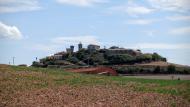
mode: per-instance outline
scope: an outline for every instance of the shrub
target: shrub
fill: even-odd
[[[38,62],[37,61],[33,61],[31,66],[36,67],[46,67],[46,65]]]
[[[33,65],[31,66],[38,67],[39,63],[40,62],[33,61],[32,64]]]
[[[70,61],[70,62],[75,64],[79,62],[79,59],[75,57],[70,57],[66,60],[69,61]]]
[[[17,66],[27,67],[27,65],[25,64],[21,64]]]
[[[161,69],[160,71],[160,66],[158,66],[154,69],[153,73],[160,73]]]
[[[45,65],[55,65],[54,61],[47,61],[46,60]]]
[[[186,69],[184,69],[183,72],[185,74],[190,74],[190,70]]]
[[[117,64],[130,63],[134,63],[135,59],[133,56],[126,54],[116,54],[118,55],[114,55],[108,56],[108,59],[109,63],[113,64]]]
[[[151,61],[152,59],[152,55],[150,54],[143,54],[136,57],[136,62],[138,62]]]
[[[153,53],[152,58],[153,61],[166,61],[166,58],[164,58],[158,54],[157,53]]]
[[[85,58],[85,50],[82,49],[76,53],[76,57],[81,60]]]
[[[169,65],[167,68],[168,73],[170,73],[171,74],[176,72],[176,67],[173,65]]]

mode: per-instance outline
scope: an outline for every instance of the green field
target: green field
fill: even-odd
[[[117,99],[121,98],[118,96],[120,96],[124,99],[122,95],[119,90],[125,94],[125,91],[133,93],[139,97],[140,97],[139,93],[146,96],[148,92],[157,96],[161,96],[160,99],[164,98],[165,96],[169,96],[164,106],[168,105],[171,106],[180,106],[182,103],[182,106],[187,106],[190,102],[190,80],[166,80],[146,79],[130,78],[119,76],[108,76],[96,75],[82,74],[66,72],[60,69],[35,68],[31,67],[23,67],[13,66],[1,65],[0,68],[0,106],[8,106],[12,105],[23,106],[23,103],[18,103],[16,96],[25,93],[31,93],[37,90],[57,90],[63,87],[70,87],[72,91],[74,89],[80,90],[73,94],[84,91],[83,93],[86,93],[83,89],[94,91],[93,87],[94,88],[98,88],[97,90],[101,92],[106,90],[110,91],[106,94],[115,95],[117,91]],[[95,96],[97,98],[103,98],[107,99],[107,95],[102,94],[102,96],[91,95],[91,92],[86,91],[87,96],[90,97]],[[94,104],[94,102],[99,102],[99,99],[93,98],[87,102],[85,104],[81,103],[84,106],[88,106],[86,104]],[[143,97],[143,102],[146,102],[146,98]],[[124,104],[124,103],[118,103],[117,106]],[[72,97],[73,95],[69,93],[69,97]],[[24,96],[25,101],[28,97]],[[142,103],[141,99],[138,103]],[[107,104],[106,100],[103,104]],[[147,102],[148,105],[151,102]],[[132,100],[128,102],[133,102]],[[129,95],[133,96],[132,94]],[[132,98],[134,97],[129,97]],[[64,103],[67,104],[69,103]],[[132,104],[134,103],[129,103]],[[122,102],[122,98],[121,101]]]

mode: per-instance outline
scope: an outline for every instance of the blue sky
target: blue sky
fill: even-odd
[[[190,0],[18,0],[0,0],[0,63],[6,63],[4,64],[12,63],[12,57],[15,57],[15,64],[26,64],[30,65],[35,59],[35,57],[41,58],[63,50],[70,45],[76,45],[81,41],[85,46],[91,43],[94,44],[98,44],[103,48],[104,46],[108,47],[115,45],[127,48],[140,49],[145,53],[151,53],[156,52],[167,58],[169,62],[187,65],[190,65],[190,38],[189,40],[190,32]]]

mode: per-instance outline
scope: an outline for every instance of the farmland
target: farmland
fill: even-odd
[[[152,106],[167,107],[169,106],[174,107],[186,107],[190,105],[190,80],[170,80],[148,79],[134,78],[130,77],[114,76],[109,76],[95,75],[74,73],[70,72],[66,72],[60,69],[39,68],[27,67],[10,66],[6,65],[0,65],[0,107],[21,106],[21,107],[26,106],[32,107],[41,106],[51,107],[54,106],[67,106],[71,107],[80,106],[82,107],[87,106],[94,106],[98,107],[107,106],[120,107],[124,106],[137,107],[143,107]]]

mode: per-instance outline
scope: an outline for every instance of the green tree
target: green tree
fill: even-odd
[[[170,73],[171,74],[176,72],[176,69],[174,65],[169,65],[167,68],[168,73]]]
[[[156,53],[153,53],[152,58],[152,60],[156,61],[160,61],[164,58],[163,57]]]
[[[128,63],[132,63],[136,60],[135,59],[133,56],[126,54],[118,54],[114,55],[108,56],[108,60],[110,64],[121,64]]]
[[[152,59],[152,55],[150,54],[143,54],[136,57],[136,62],[151,61]]]
[[[158,66],[154,69],[153,73],[160,73],[161,69],[160,70],[160,66]]]
[[[68,61],[75,64],[79,62],[79,59],[75,57],[70,57],[66,60]]]

